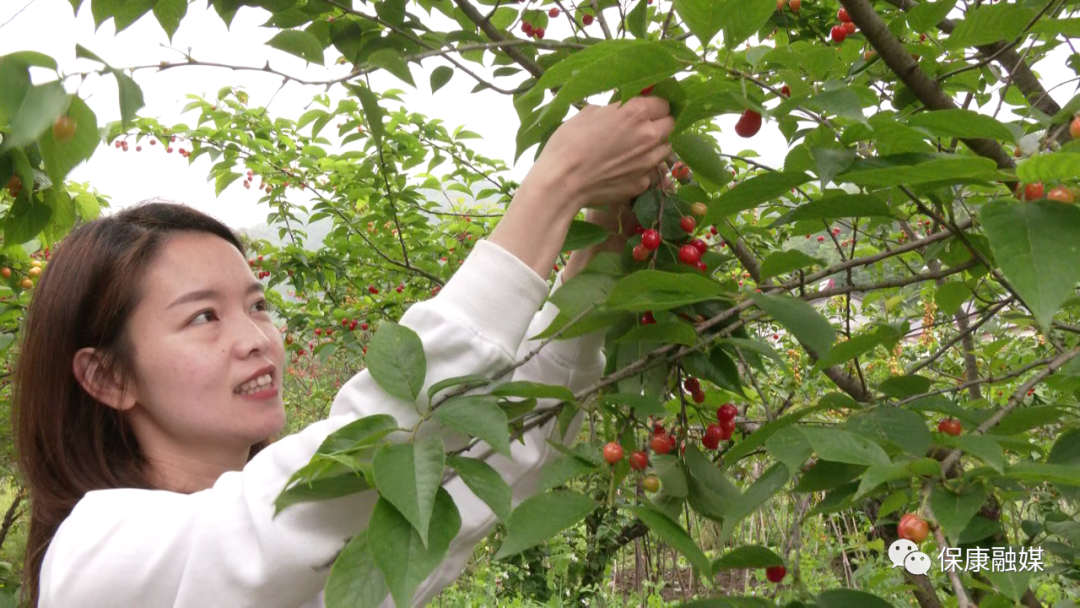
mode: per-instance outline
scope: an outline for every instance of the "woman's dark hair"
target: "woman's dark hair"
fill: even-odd
[[[24,568],[23,597],[31,607],[36,605],[40,572],[45,553],[57,529],[87,492],[115,488],[153,488],[146,475],[144,454],[121,412],[96,400],[75,380],[73,358],[81,348],[95,347],[103,372],[122,382],[133,377],[133,351],[126,333],[127,322],[142,297],[143,276],[170,237],[178,233],[208,233],[221,237],[245,255],[245,248],[236,234],[220,221],[186,206],[170,202],[146,201],[81,226],[61,241],[41,277],[29,306],[13,383],[14,426],[20,467],[31,496],[31,516]],[[266,440],[252,447],[250,458],[268,444]]]

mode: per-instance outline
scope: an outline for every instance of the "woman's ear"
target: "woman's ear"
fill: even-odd
[[[109,371],[103,363],[101,354],[94,348],[87,347],[79,350],[73,358],[73,372],[76,379],[85,391],[98,401],[115,409],[122,411],[129,409],[137,402],[137,396],[133,389],[128,389],[121,380]]]

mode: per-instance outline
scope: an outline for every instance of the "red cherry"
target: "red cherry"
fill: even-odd
[[[704,255],[708,248],[707,244],[701,239],[696,238],[691,240],[690,245],[694,246],[699,250],[700,254]]]
[[[534,29],[533,35],[538,39],[543,39],[545,34],[545,28],[541,27],[537,28]]]
[[[647,454],[643,451],[633,451],[630,457],[630,463],[632,469],[640,471],[644,470],[648,467],[649,461]]]
[[[789,86],[785,84],[781,88],[781,94],[786,97],[790,97],[791,93]]]
[[[847,32],[845,28],[841,25],[837,25],[832,27],[831,32],[831,36],[832,40],[838,43],[842,43],[847,37]]]
[[[1073,139],[1080,139],[1080,116],[1077,116],[1071,121],[1069,130],[1070,134]]]
[[[689,377],[684,380],[683,385],[684,389],[689,392],[693,393],[698,391],[701,389],[700,382],[697,378]]]
[[[656,454],[668,454],[674,446],[673,446],[669,437],[665,434],[655,434],[650,442],[650,447]]]
[[[361,329],[361,330],[366,331],[369,329],[369,324],[365,322],[360,325]]]
[[[550,18],[554,18],[558,17],[559,13],[559,9],[557,8],[551,8],[548,13]]]
[[[654,85],[651,85],[644,88],[640,91],[640,95],[643,96],[647,96],[652,93],[654,89]]]
[[[782,581],[786,574],[786,568],[783,566],[774,566],[766,568],[766,577],[770,582],[777,583]]]
[[[533,35],[533,27],[531,23],[527,21],[523,21],[521,27],[522,32],[529,36]]]
[[[960,421],[954,418],[947,418],[940,421],[937,428],[941,432],[953,436],[957,436],[961,434],[962,428]]]
[[[1044,185],[1040,182],[1035,182],[1025,185],[1027,186],[1021,185],[1017,187],[1017,198],[1028,201],[1040,199],[1044,197]]]
[[[706,398],[705,392],[698,390],[691,394],[692,399],[695,403],[700,404],[704,402]]]
[[[350,331],[354,331],[357,325],[357,324],[355,320],[354,320],[349,323],[349,327]]]
[[[709,450],[715,450],[718,448],[721,438],[722,432],[718,424],[710,424],[703,435],[702,442],[704,447]]]
[[[818,236],[817,238],[818,242],[824,242],[825,238],[824,236]]]
[[[721,439],[725,440],[729,440],[736,427],[735,421],[732,419],[728,420],[720,421],[718,424],[721,430]]]
[[[349,319],[346,318],[341,321],[342,326],[348,326],[349,324]]]
[[[690,216],[683,216],[680,220],[680,227],[683,231],[688,233],[692,233],[696,227],[696,222],[694,218]]]
[[[744,138],[748,138],[757,134],[761,127],[762,123],[762,116],[754,110],[746,109],[735,126],[735,130],[738,135]]]
[[[633,257],[636,261],[641,262],[647,260],[649,256],[649,250],[642,244],[638,244],[633,247],[632,253]]]
[[[737,407],[730,403],[724,403],[717,411],[716,415],[719,422],[723,422],[727,420],[733,420],[736,416],[738,412]]]
[[[1053,188],[1052,188],[1046,196],[1050,200],[1066,203],[1070,203],[1074,202],[1075,198],[1072,192],[1067,188],[1063,186],[1058,186]]]
[[[646,311],[643,315],[641,321],[643,325],[653,324],[657,322],[656,321],[651,311]]]
[[[839,10],[837,15],[838,19],[842,22],[851,22],[851,19],[846,9],[842,7]]]
[[[897,529],[899,537],[916,543],[920,543],[928,537],[929,531],[927,522],[914,514],[908,513],[902,517]]]
[[[584,26],[587,26],[592,24],[594,20],[594,19],[593,15],[589,14],[585,14],[582,18],[582,22]]]
[[[618,443],[610,442],[603,447],[603,457],[609,464],[614,465],[618,463],[623,458],[623,448]]]
[[[647,229],[642,235],[642,240],[641,244],[650,251],[655,250],[660,246],[661,240],[660,234],[655,229]]]
[[[694,265],[699,261],[702,254],[695,246],[689,244],[681,246],[678,253],[678,260],[685,264]]]
[[[704,261],[699,259],[694,265],[696,269],[700,271],[705,272],[709,269]]]
[[[850,35],[855,33],[857,29],[855,24],[849,21],[842,24],[842,26],[847,34]]]

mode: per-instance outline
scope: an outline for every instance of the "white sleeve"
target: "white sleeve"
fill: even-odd
[[[59,528],[44,558],[40,580],[40,608],[139,606],[143,608],[271,607],[296,608],[318,594],[330,572],[327,566],[349,538],[365,527],[377,496],[373,490],[333,500],[296,504],[273,517],[273,502],[291,474],[306,464],[327,435],[359,417],[382,413],[395,416],[403,427],[411,427],[418,418],[416,404],[400,401],[381,390],[366,370],[353,377],[339,392],[328,418],[271,444],[239,471],[224,473],[210,489],[187,495],[164,491],[119,489],[88,492]],[[437,297],[413,305],[399,321],[419,334],[424,346],[428,373],[420,401],[430,384],[449,377],[471,374],[491,375],[512,363],[548,291],[548,283],[520,260],[489,241],[481,241]],[[573,378],[574,372],[558,371],[553,359],[545,356],[530,367],[535,377]],[[468,502],[459,501],[463,522],[462,535],[475,534],[475,526]],[[454,555],[469,549],[458,546]]]
[[[577,338],[552,341],[535,356],[516,370],[512,379],[565,386],[575,393],[595,383],[602,375],[606,360],[601,349],[604,339],[604,331],[598,331]],[[462,524],[459,534],[451,543],[447,559],[419,587],[414,598],[414,607],[427,603],[457,578],[466,566],[475,546],[488,535],[497,520],[491,510],[457,477],[444,486],[454,499],[461,516]],[[578,436],[584,415],[580,411],[572,422],[565,437],[558,438],[557,419],[524,434],[524,444],[512,442],[512,461],[497,453],[487,460],[511,486],[514,506],[535,493],[543,466],[558,453],[546,442],[548,438],[570,443]],[[525,336],[532,337],[548,327],[558,314],[558,307],[548,301],[535,316]],[[518,349],[517,360],[522,359],[543,341],[526,339]],[[555,399],[541,399],[537,405],[538,410],[556,405]],[[562,286],[562,272],[559,272],[552,293]],[[475,449],[465,456],[479,456],[481,449]],[[382,606],[393,606],[392,601],[386,600]]]

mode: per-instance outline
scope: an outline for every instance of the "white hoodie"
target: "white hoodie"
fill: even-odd
[[[293,472],[305,465],[327,435],[361,416],[392,414],[404,429],[418,420],[415,406],[383,392],[365,369],[348,381],[336,396],[328,418],[271,444],[239,471],[225,472],[210,489],[188,495],[160,490],[116,489],[88,492],[59,528],[44,558],[40,579],[39,608],[214,608],[317,608],[323,605],[321,590],[329,574],[328,565],[350,537],[365,528],[377,497],[373,490],[337,499],[292,505],[273,518],[273,502]],[[523,262],[491,241],[482,240],[437,297],[412,305],[398,322],[416,332],[423,342],[428,369],[419,404],[425,408],[427,387],[443,379],[470,374],[492,375],[536,348],[540,341],[525,340],[549,326],[559,310],[548,301],[548,283]],[[575,392],[597,381],[604,367],[603,331],[577,338],[551,342],[537,356],[498,381],[525,380],[565,386]],[[463,522],[444,562],[415,590],[414,605],[426,604],[463,571],[476,544],[487,536],[497,518],[457,477],[445,485],[457,504]],[[525,443],[512,443],[512,461],[496,454],[487,460],[512,487],[515,506],[535,491],[541,467],[555,454],[544,439],[557,436],[554,420],[525,434]],[[462,435],[444,430],[447,445],[461,445]],[[564,439],[573,440],[581,426],[580,415]],[[478,456],[486,447],[481,445],[465,455]],[[550,407],[556,401],[545,398],[538,407]],[[561,271],[550,294],[562,286]],[[383,605],[394,605],[388,596]]]

